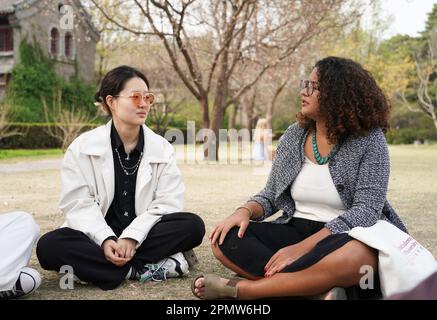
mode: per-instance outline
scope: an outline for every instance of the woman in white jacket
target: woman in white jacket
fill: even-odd
[[[62,228],[45,234],[39,241],[37,247],[37,255],[43,269],[59,271],[64,265],[72,267],[75,276],[82,281],[93,283],[104,290],[113,289],[127,279],[144,281],[149,280],[159,281],[187,274],[190,261],[187,252],[201,243],[205,232],[203,220],[193,213],[183,212],[184,185],[176,161],[173,148],[168,141],[151,131],[144,123],[155,97],[150,91],[147,78],[136,69],[126,66],[121,66],[110,71],[104,78],[96,98],[113,119],[109,123],[81,135],[70,146],[65,155],[61,171],[61,187],[60,207],[67,219]]]

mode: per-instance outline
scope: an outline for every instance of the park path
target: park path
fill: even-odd
[[[60,170],[62,161],[62,157],[57,158],[31,159],[13,161],[0,161],[0,173],[10,173],[29,172],[47,170]],[[190,151],[185,154],[183,150],[177,148],[175,153],[177,162],[178,165],[187,164],[192,164],[196,162],[201,163],[203,162],[203,156],[202,152],[196,151],[197,155],[192,151]],[[247,162],[250,161],[250,153],[244,154],[242,159]],[[233,153],[232,158],[232,163],[236,163],[237,159],[237,155]],[[225,161],[227,154],[223,153],[220,159]],[[272,163],[268,163],[268,167],[269,169]]]
[[[45,170],[49,170],[54,169],[59,170],[61,167],[62,158],[52,158],[54,159],[31,160],[20,161],[12,163],[0,163],[0,173],[10,173],[27,172]]]

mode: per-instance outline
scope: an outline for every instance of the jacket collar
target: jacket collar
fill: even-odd
[[[112,123],[111,128],[111,142],[112,148],[117,149],[121,148],[122,146],[122,151],[125,152],[122,140],[118,133],[116,128],[115,127],[114,123]],[[142,126],[141,125],[140,129],[138,141],[135,147],[132,151],[136,150],[140,154],[144,149],[144,135]]]
[[[91,134],[87,136],[81,145],[80,152],[84,154],[96,156],[104,156],[107,154],[112,154],[111,145],[111,133],[112,119],[105,125],[97,128],[90,132]],[[164,150],[164,145],[156,134],[144,124],[142,127],[143,128],[144,142],[144,148],[143,146],[144,154],[143,159],[147,160],[147,162],[169,162],[169,157]]]

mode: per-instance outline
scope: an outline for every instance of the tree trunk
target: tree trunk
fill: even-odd
[[[225,52],[222,56],[220,62],[220,70],[218,74],[218,79],[216,87],[216,92],[214,101],[213,112],[213,117],[210,128],[215,136],[214,138],[208,146],[214,150],[215,148],[215,155],[209,155],[207,159],[218,161],[219,159],[219,131],[223,124],[224,117],[224,113],[226,109],[226,102],[228,96],[229,84],[229,75],[227,74],[228,66],[228,52],[226,49]]]
[[[252,96],[246,97],[246,98],[244,102],[244,110],[246,114],[247,120],[247,128],[249,131],[251,141],[252,139],[252,131],[254,127],[254,113],[256,97],[256,87],[252,94]]]
[[[290,79],[290,75],[285,81],[280,84],[280,85],[276,90],[272,99],[268,105],[266,114],[266,118],[268,127],[268,129],[273,129],[272,122],[273,115],[276,102],[279,96],[283,90]]]
[[[202,129],[204,129],[209,128],[210,124],[209,114],[208,97],[203,97],[199,100],[198,100],[200,105],[201,111],[201,125]]]
[[[230,111],[229,113],[228,124],[228,129],[234,129],[236,126],[236,119],[238,112],[239,106],[238,102],[234,102],[233,107]]]
[[[99,58],[98,75],[97,73],[96,85],[98,86],[101,82],[103,78],[103,63],[104,59],[102,55],[100,55]]]
[[[211,128],[212,133],[214,133],[214,138],[209,146],[213,151],[215,148],[215,155],[211,154],[210,156],[209,154],[208,160],[217,161],[219,160],[219,153],[218,155],[219,149],[219,131],[221,128],[223,124],[224,116],[224,112],[223,101],[221,105],[217,104],[215,104],[213,111],[213,118],[212,120],[210,130]]]
[[[201,129],[208,129],[210,125],[208,98],[206,97],[202,97],[199,101],[200,106],[201,110]],[[209,155],[208,148],[204,149],[204,159],[208,159]],[[208,138],[204,138],[203,140],[203,144],[208,144]]]
[[[251,112],[247,114],[248,123],[247,126],[248,131],[249,130],[250,139],[252,142],[253,136],[253,132],[252,132],[254,128],[253,123],[253,112]]]
[[[218,153],[219,149],[219,131],[223,124],[224,116],[226,105],[226,101],[228,90],[228,84],[224,70],[222,70],[221,76],[217,84],[217,88],[221,88],[221,90],[217,90],[215,97],[213,111],[213,117],[210,128],[212,132],[215,136],[213,140],[209,146],[211,148],[215,148],[215,155],[207,157],[210,160],[214,160],[219,161],[219,155]]]
[[[272,123],[273,114],[274,110],[274,103],[273,101],[268,104],[268,105],[266,113],[267,129],[271,129],[273,128]]]

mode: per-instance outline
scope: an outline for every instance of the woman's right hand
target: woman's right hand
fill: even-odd
[[[230,229],[236,226],[239,227],[238,236],[240,238],[242,238],[249,224],[250,218],[250,211],[244,208],[239,208],[232,214],[215,226],[209,236],[210,242],[214,245],[219,238],[219,245],[221,245]]]

